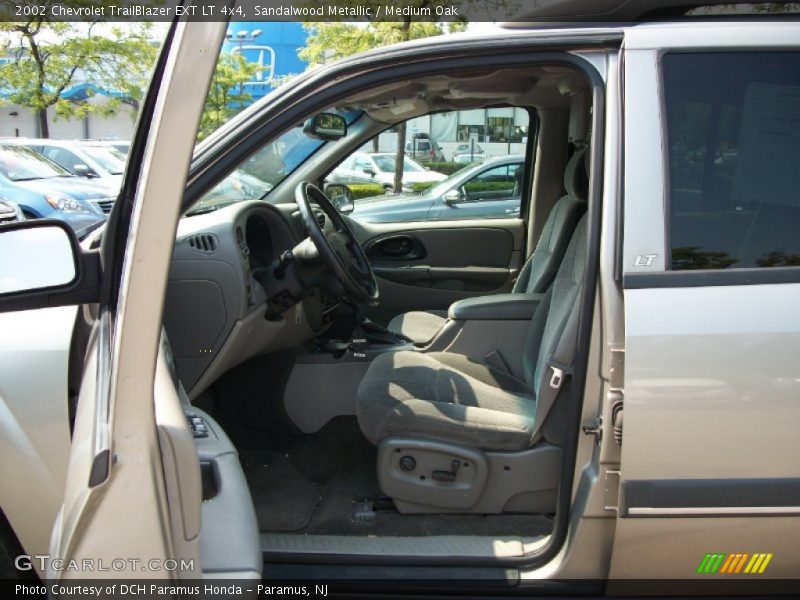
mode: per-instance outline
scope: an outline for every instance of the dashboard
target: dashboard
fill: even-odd
[[[302,344],[316,337],[328,327],[335,317],[340,299],[319,285],[305,291],[302,295],[281,290],[279,269],[281,257],[306,237],[307,233],[295,204],[273,205],[257,199],[231,205],[209,213],[184,217],[180,222],[169,277],[164,316],[164,325],[171,343],[177,372],[191,399],[196,397],[228,369],[256,355]],[[323,223],[324,215],[320,210],[317,218]]]

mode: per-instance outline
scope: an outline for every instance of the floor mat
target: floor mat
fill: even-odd
[[[242,458],[258,517],[260,529],[266,532],[292,532],[313,535],[362,535],[407,536],[460,535],[496,536],[512,535],[530,537],[548,534],[552,529],[552,519],[545,515],[454,515],[444,514],[402,515],[393,510],[362,511],[380,498],[375,471],[376,448],[363,437],[354,418],[342,417],[334,420],[316,434],[288,437],[286,451],[242,449]]]
[[[307,526],[322,496],[324,485],[307,478],[292,465],[288,453],[269,450],[255,450],[249,449],[240,451],[240,458],[250,489],[260,530],[265,531],[287,532],[301,530]]]

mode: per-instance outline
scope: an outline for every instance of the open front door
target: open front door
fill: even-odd
[[[51,538],[51,556],[64,562],[51,564],[46,576],[54,578],[96,577],[101,564],[110,570],[102,576],[135,577],[177,577],[199,571],[200,470],[194,453],[194,468],[178,475],[161,465],[165,442],[158,437],[171,428],[179,441],[182,430],[191,439],[182,411],[157,418],[153,392],[177,395],[174,387],[159,385],[164,369],[159,355],[163,300],[181,200],[195,141],[196,131],[227,24],[223,22],[177,22],[172,25],[141,111],[121,197],[116,203],[103,238],[103,279],[99,315],[89,344],[74,431],[64,501]],[[85,565],[79,570],[69,569],[70,564]],[[180,494],[174,494],[175,486],[181,486]]]
[[[800,269],[769,258],[796,254],[799,212],[796,187],[783,189],[785,180],[797,172],[781,163],[779,141],[800,132],[790,94],[797,94],[799,53],[786,52],[790,32],[776,28],[770,37],[777,48],[768,52],[760,41],[755,52],[745,47],[756,43],[745,28],[692,37],[666,28],[653,37],[633,29],[626,41],[625,228],[623,262],[626,346],[620,504],[610,577],[615,578],[708,579],[762,581],[767,578],[795,578],[800,547],[800,439],[796,432],[800,417],[800,323],[796,314],[800,296]],[[735,53],[711,50],[731,44],[744,51]]]

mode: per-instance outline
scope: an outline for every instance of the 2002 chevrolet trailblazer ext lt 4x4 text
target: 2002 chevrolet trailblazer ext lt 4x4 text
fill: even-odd
[[[797,577],[800,554],[800,163],[800,23],[787,16],[708,17],[680,2],[607,2],[592,26],[570,24],[573,13],[598,5],[567,1],[529,9],[525,19],[565,21],[555,26],[508,24],[489,33],[446,36],[375,50],[302,74],[232,120],[195,149],[195,134],[226,23],[174,22],[143,106],[120,198],[103,230],[80,242],[56,221],[21,222],[0,228],[0,254],[16,258],[0,266],[2,311],[75,306],[68,365],[57,371],[62,395],[20,399],[3,392],[2,509],[26,553],[77,561],[137,557],[185,565],[156,575],[178,582],[199,577],[350,577],[394,590],[406,580],[445,579],[448,592],[471,587],[464,577],[498,579],[508,594],[579,587],[583,593],[612,593],[616,582],[646,577],[712,583],[709,592]],[[340,214],[320,188],[328,173],[377,133],[420,114],[491,107],[522,107],[531,115],[518,214],[474,219],[369,223]],[[262,196],[238,201],[203,198],[245,162],[274,161],[281,159]],[[94,574],[50,567],[39,574],[66,580]],[[141,576],[132,567],[113,572],[114,577]]]

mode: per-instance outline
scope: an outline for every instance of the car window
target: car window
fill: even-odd
[[[504,165],[486,170],[464,183],[463,188],[466,201],[483,201],[512,196],[517,186],[516,175],[519,169],[519,176],[522,177],[521,164],[517,163],[510,165]]]
[[[110,147],[96,146],[84,146],[83,151],[110,174],[115,175],[122,174],[125,168],[126,156],[114,148]]]
[[[365,158],[357,158],[355,162],[355,168],[361,171],[370,170],[374,170],[373,163],[369,159]]]
[[[396,166],[396,157],[391,155],[378,155],[373,156],[373,160],[380,171],[388,173],[394,173]],[[425,169],[412,159],[408,157],[404,157],[403,166],[404,173],[415,172],[421,172]]]
[[[63,176],[67,176],[71,174],[58,165],[39,154],[25,147],[7,145],[9,146],[0,146],[0,174],[12,181],[23,181]]]
[[[754,52],[750,53],[672,53],[664,56],[663,69],[669,154],[669,233],[671,256],[669,263],[673,270],[760,268],[800,266],[800,79],[800,52]]]
[[[85,161],[81,160],[77,155],[70,151],[60,147],[50,146],[45,146],[43,152],[44,156],[55,162],[69,171],[74,173],[76,165],[85,163]]]
[[[396,222],[520,217],[521,196],[520,191],[529,139],[530,121],[533,110],[521,107],[503,107],[444,112],[415,117],[406,121],[407,139],[402,143],[404,166],[401,190],[395,190],[394,170],[397,158],[398,128],[390,128],[363,144],[329,173],[324,180],[326,185],[343,185],[350,189],[353,200],[351,218],[365,222]],[[366,155],[375,163],[376,174],[367,176],[359,172],[360,159]],[[489,132],[505,127],[502,141],[496,141]],[[355,170],[346,166],[355,155]]]

